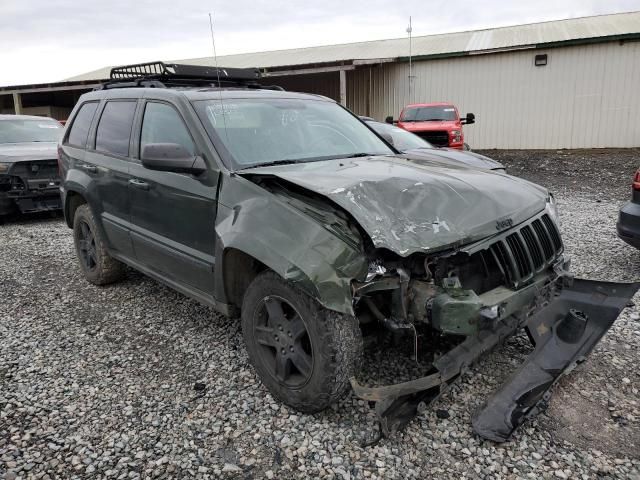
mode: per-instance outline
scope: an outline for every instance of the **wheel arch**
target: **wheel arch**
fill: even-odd
[[[244,293],[252,281],[261,273],[266,270],[271,270],[261,262],[245,252],[236,248],[228,248],[224,250],[222,265],[223,271],[222,275],[224,292],[227,302],[238,308],[241,308]]]
[[[318,269],[313,278],[303,270],[302,266],[295,265],[272,249],[258,241],[253,241],[254,245],[259,245],[258,248],[248,248],[237,245],[223,249],[221,275],[219,279],[223,284],[225,298],[228,303],[240,308],[246,289],[256,276],[267,270],[272,271],[298,288],[316,300],[326,308],[342,313],[353,315],[352,297],[348,286],[341,281],[337,281],[337,274],[330,264]]]
[[[75,214],[78,208],[82,205],[88,203],[87,199],[85,198],[83,194],[74,190],[69,190],[71,191],[67,191],[63,208],[64,208],[64,215],[66,223],[69,228],[73,228],[73,223]]]

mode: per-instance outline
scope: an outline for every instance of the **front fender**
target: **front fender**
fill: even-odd
[[[256,259],[315,298],[326,308],[347,314],[353,315],[351,283],[355,279],[363,279],[367,270],[367,261],[363,252],[346,243],[325,228],[318,222],[247,179],[238,176],[224,177],[219,199],[219,207],[216,224],[216,232],[224,249],[235,248]]]

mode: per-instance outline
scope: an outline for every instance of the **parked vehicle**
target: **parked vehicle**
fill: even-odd
[[[536,348],[520,369],[473,418],[476,432],[495,441],[506,440],[563,373],[585,357],[610,326],[639,286],[572,279],[556,219],[556,206],[546,189],[515,177],[443,162],[439,156],[400,154],[351,113],[330,99],[259,86],[257,70],[218,69],[157,63],[116,68],[102,89],[83,95],[73,111],[59,149],[63,183],[62,196],[67,224],[72,228],[81,269],[88,281],[100,285],[120,280],[126,264],[230,316],[240,315],[248,356],[265,386],[281,401],[303,412],[321,411],[352,388],[358,397],[374,402],[385,435],[404,427],[421,406],[431,402],[484,352],[525,326]],[[419,344],[432,366],[429,376],[385,387],[365,387],[356,380],[363,347],[363,324],[367,331],[389,331],[418,343],[417,332],[423,332],[447,353],[433,357],[433,344]]]
[[[367,117],[360,117],[363,121],[401,152],[415,155],[419,155],[424,152],[430,157],[437,156],[441,158],[445,161],[454,164],[462,164],[474,167],[504,172],[506,168],[502,164],[487,157],[470,151],[462,151],[446,147],[438,148],[428,142],[422,138],[408,131],[386,123],[378,122]]]
[[[631,200],[622,207],[619,212],[619,216],[617,224],[617,231],[619,238],[635,248],[640,248],[640,168],[635,173],[632,183],[632,191]]]
[[[464,134],[462,125],[475,123],[475,116],[472,112],[461,119],[456,106],[449,103],[437,102],[439,103],[424,103],[407,105],[402,111],[397,122],[391,117],[387,117],[386,122],[391,124],[395,123],[399,127],[415,134],[437,147],[447,147],[460,150],[465,149]]]
[[[57,165],[57,143],[63,133],[63,126],[51,118],[23,115],[0,115],[0,217],[18,211],[23,213],[61,209],[59,190],[60,182]]]

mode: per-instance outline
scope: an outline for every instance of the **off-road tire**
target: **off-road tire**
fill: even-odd
[[[241,311],[243,335],[249,358],[263,383],[275,397],[287,405],[302,412],[311,413],[321,411],[344,396],[350,389],[350,379],[361,365],[363,351],[362,335],[356,318],[329,310],[323,307],[315,300],[273,272],[267,271],[257,276],[245,292]],[[262,346],[254,338],[254,327],[258,321],[256,316],[264,299],[271,296],[276,296],[287,301],[298,313],[303,320],[313,352],[312,359],[312,372],[305,384],[298,387],[287,386],[277,379],[262,360],[259,350]]]
[[[86,279],[90,282],[96,285],[104,285],[113,283],[123,278],[126,269],[124,264],[114,259],[108,254],[105,241],[97,227],[94,215],[87,204],[83,204],[77,208],[73,221],[73,226],[74,242],[81,269]],[[81,258],[80,243],[80,231],[82,222],[87,225],[93,235],[95,246],[96,264],[94,268],[90,269],[85,265]]]

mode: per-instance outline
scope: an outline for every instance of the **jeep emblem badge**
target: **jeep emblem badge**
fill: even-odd
[[[504,218],[506,219],[501,219],[496,221],[496,229],[498,230],[502,230],[507,229],[513,226],[513,220],[510,218]]]

